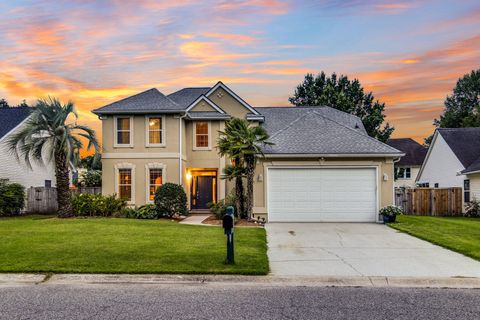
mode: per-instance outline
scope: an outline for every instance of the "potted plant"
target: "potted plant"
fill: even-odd
[[[402,208],[399,207],[394,205],[391,205],[384,207],[381,209],[379,213],[382,215],[384,223],[392,223],[396,221],[396,216],[402,214],[403,212]]]

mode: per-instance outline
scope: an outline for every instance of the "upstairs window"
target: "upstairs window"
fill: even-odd
[[[163,117],[147,117],[147,146],[163,146],[164,144],[164,124]]]
[[[410,179],[411,177],[411,168],[409,167],[399,167],[401,168],[397,168],[397,179]]]
[[[116,139],[116,146],[131,146],[132,144],[132,118],[130,117],[117,117],[115,121]]]
[[[194,123],[194,145],[195,149],[209,149],[210,145],[210,123],[206,121],[199,121]]]

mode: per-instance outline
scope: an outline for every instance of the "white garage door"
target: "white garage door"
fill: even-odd
[[[377,186],[375,168],[268,168],[268,217],[270,222],[376,222],[376,190]]]

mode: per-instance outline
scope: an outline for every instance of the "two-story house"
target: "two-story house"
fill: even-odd
[[[264,148],[265,158],[260,159],[255,174],[254,197],[254,214],[266,217],[271,221],[377,221],[379,208],[393,203],[393,161],[402,156],[401,152],[368,136],[359,118],[328,107],[282,107],[254,108],[223,83],[219,82],[212,87],[188,88],[166,95],[154,88],[92,111],[102,120],[103,157],[103,194],[116,194],[128,200],[130,204],[138,206],[152,201],[156,189],[165,181],[181,184],[189,197],[189,207],[191,211],[207,210],[207,203],[224,198],[232,189],[234,184],[221,178],[222,172],[229,160],[219,156],[215,147],[220,131],[224,129],[225,122],[234,117],[249,120],[252,124],[264,126],[275,145]]]
[[[469,202],[473,199],[480,200],[480,127],[472,127],[470,128],[438,128],[435,132],[424,162],[419,172],[417,180],[417,184],[421,186],[439,188],[459,187],[463,188],[464,202]]]
[[[399,161],[395,162],[395,187],[399,187],[414,188],[416,185],[416,179],[427,153],[427,148],[410,138],[399,138],[395,139],[389,139],[386,143],[390,146],[405,153],[405,154]]]

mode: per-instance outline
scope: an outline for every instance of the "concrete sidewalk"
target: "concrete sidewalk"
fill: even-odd
[[[218,275],[151,275],[147,274],[141,275],[115,274],[0,274],[0,288],[5,287],[28,285],[97,285],[120,284],[153,284],[206,285],[212,286],[230,284],[234,286],[259,286],[274,287],[278,286],[327,287],[381,287],[404,288],[449,288],[480,289],[480,278],[461,278],[405,277],[361,277],[357,276],[347,277],[296,277],[262,276]]]

